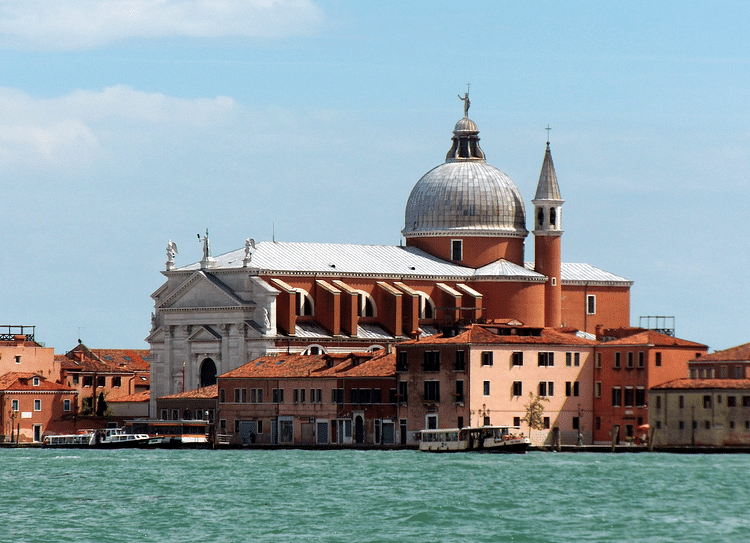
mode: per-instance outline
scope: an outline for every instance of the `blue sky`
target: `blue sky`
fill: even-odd
[[[2,207],[0,322],[37,326],[37,338],[61,353],[75,346],[78,335],[92,348],[146,348],[152,292],[162,283],[167,240],[178,242],[177,266],[200,260],[202,250],[196,236],[208,227],[214,255],[241,247],[245,238],[398,245],[406,200],[418,178],[445,159],[454,123],[464,114],[457,96],[471,82],[471,118],[477,123],[488,162],[508,174],[521,190],[529,213],[550,124],[553,156],[563,197],[563,260],[585,262],[633,280],[630,321],[636,326],[641,315],[675,315],[678,336],[721,349],[750,341],[745,310],[750,305],[747,202],[750,195],[750,113],[747,102],[750,85],[750,3],[627,2],[349,2],[330,0],[137,0],[114,2],[91,0],[0,0],[0,175]],[[528,238],[526,259],[533,260],[533,238]]]

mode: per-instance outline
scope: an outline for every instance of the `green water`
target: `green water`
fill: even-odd
[[[468,454],[434,455],[408,451],[262,451],[150,450],[87,451],[89,450],[0,450],[0,483],[3,495],[0,511],[0,542],[270,541],[353,542],[412,541],[418,542],[673,541],[750,541],[750,455],[593,454],[533,453],[512,456]]]

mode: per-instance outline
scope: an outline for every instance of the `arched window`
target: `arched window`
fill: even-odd
[[[543,226],[544,222],[544,210],[541,206],[538,210],[537,215],[537,221],[539,226]]]
[[[314,304],[312,299],[308,293],[302,289],[296,289],[296,316],[310,316],[314,315]]]
[[[215,362],[210,358],[205,358],[201,364],[200,371],[200,387],[210,386],[217,383],[217,370]]]
[[[555,226],[556,222],[556,210],[553,206],[553,208],[550,208],[549,216],[550,224],[551,226]]]
[[[374,301],[371,296],[367,293],[363,291],[358,291],[358,317],[376,317],[376,306]]]
[[[316,344],[310,345],[301,353],[304,355],[317,355],[326,354],[327,351],[321,345]]]
[[[436,318],[436,314],[434,302],[430,298],[427,294],[422,292],[418,292],[419,296],[419,319],[432,319]]]

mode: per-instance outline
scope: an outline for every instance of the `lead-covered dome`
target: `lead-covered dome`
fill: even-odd
[[[464,108],[466,115],[456,124],[452,139],[453,143],[444,163],[427,172],[415,185],[407,202],[403,235],[407,237],[448,235],[453,236],[470,235],[523,237],[527,235],[524,204],[519,192],[512,180],[500,170],[486,163],[485,156],[479,146],[478,131],[474,122],[468,118],[468,108]]]

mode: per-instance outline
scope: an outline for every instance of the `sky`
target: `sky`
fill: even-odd
[[[147,348],[153,293],[164,281],[167,241],[178,243],[177,267],[200,260],[203,249],[196,236],[208,230],[214,256],[244,246],[244,239],[398,245],[408,194],[422,175],[445,160],[454,124],[463,116],[462,96],[470,82],[471,110],[488,162],[511,176],[525,200],[528,222],[548,134],[563,199],[563,261],[585,262],[632,280],[631,325],[648,315],[675,316],[676,335],[719,350],[750,341],[747,315],[750,293],[744,274],[750,267],[750,182],[750,2],[526,2],[508,1],[350,2],[342,0],[0,0],[0,256],[0,324],[36,326],[36,339],[62,354],[82,340],[91,348]],[[526,260],[533,260],[533,236],[526,242]]]

